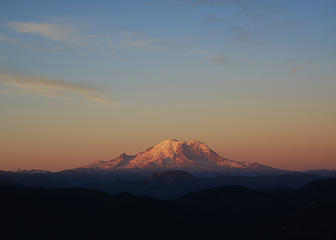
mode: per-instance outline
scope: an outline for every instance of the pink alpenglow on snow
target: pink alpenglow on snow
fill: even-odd
[[[175,169],[182,169],[192,171],[209,171],[232,170],[243,170],[266,171],[271,171],[276,169],[257,163],[254,163],[246,161],[236,161],[220,156],[207,145],[194,139],[187,141],[181,141],[174,139],[168,139],[146,150],[135,155],[128,155],[124,153],[112,160],[106,161],[97,161],[84,167],[89,168],[108,170],[142,169],[144,170]]]

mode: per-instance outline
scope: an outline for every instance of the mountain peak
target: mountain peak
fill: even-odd
[[[238,169],[242,170],[257,169],[267,169],[267,167],[260,164],[257,165],[246,161],[241,162],[228,159],[220,156],[207,145],[195,139],[193,139],[186,141],[182,141],[175,139],[167,139],[152,147],[148,148],[144,151],[132,156],[125,153],[123,153],[118,157],[109,161],[100,161],[88,166],[90,168],[96,168],[116,170],[121,169],[132,169],[155,170],[176,170],[201,171],[218,171]]]
[[[119,157],[123,157],[130,156],[128,155],[124,152],[120,154]]]
[[[167,139],[156,145],[152,148],[149,149],[150,151],[165,155],[167,157],[174,157],[171,155],[180,153],[181,151],[189,149],[191,151],[195,151],[209,153],[213,151],[205,144],[195,139],[192,139],[188,141],[182,141],[175,139]]]
[[[170,138],[172,139],[167,139],[161,142],[163,143],[164,142],[168,143],[177,142],[182,142],[176,139]]]
[[[167,157],[170,157],[170,155],[178,151],[178,150],[181,146],[183,143],[183,142],[176,139],[167,139],[156,145],[148,151],[149,153],[149,151],[153,153],[162,154]]]
[[[193,138],[194,139],[192,139],[186,142],[189,144],[204,144],[199,141]]]
[[[156,145],[157,146],[175,145],[181,144],[185,144],[189,146],[194,145],[202,145],[206,146],[205,144],[195,139],[192,139],[188,141],[181,141],[177,139],[167,139],[163,141]]]
[[[208,147],[206,144],[195,139],[191,139],[191,140],[185,142],[185,144],[189,145],[190,146],[201,146]]]

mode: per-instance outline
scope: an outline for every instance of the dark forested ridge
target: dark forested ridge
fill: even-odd
[[[123,193],[112,195],[96,190],[73,188],[57,188],[51,189],[26,187],[3,182],[0,189],[0,203],[2,234],[14,239],[114,239],[118,236],[129,237],[170,237],[174,238],[203,236],[207,238],[236,239],[336,239],[336,223],[334,219],[336,212],[336,177],[312,182],[299,189],[279,188],[256,190],[240,186],[223,186],[191,192],[179,198],[167,200],[162,200],[149,197],[133,195],[129,193]],[[187,181],[192,180],[187,176]]]
[[[109,171],[86,169],[76,169],[72,170],[67,170],[59,172],[33,171],[7,172],[4,171],[0,172],[0,184],[6,182],[13,185],[18,184],[28,187],[51,188],[86,188],[98,190],[112,194],[116,194],[122,192],[128,192],[137,195],[144,195],[163,199],[176,198],[193,191],[227,185],[238,185],[254,189],[263,189],[279,187],[292,188],[298,188],[302,187],[309,182],[322,179],[336,175],[328,172],[328,176],[317,173],[296,172],[285,174],[248,176],[232,175],[194,176],[187,172],[179,170],[175,170],[151,173],[126,171]]]

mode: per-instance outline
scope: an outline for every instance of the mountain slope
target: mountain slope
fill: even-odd
[[[80,188],[63,188],[57,189],[14,187],[0,188],[1,233],[2,239],[104,239],[122,235],[125,239],[132,238],[157,239],[163,236],[170,239],[181,238],[192,238],[216,239],[221,235],[228,239],[313,239],[336,239],[336,202],[334,197],[336,194],[335,179],[311,182],[301,189],[274,189],[268,192],[237,186],[222,186],[195,191],[175,199],[163,200],[124,193],[113,195],[94,190]]]
[[[261,164],[244,161],[235,161],[219,156],[218,154],[205,144],[194,139],[185,142],[174,139],[169,139],[149,148],[145,151],[132,156],[124,153],[112,160],[108,161],[98,161],[84,167],[88,168],[108,170],[159,170],[175,169],[186,170],[194,172],[199,172],[203,171],[214,172],[224,171],[244,173],[275,173],[280,170],[275,169]]]

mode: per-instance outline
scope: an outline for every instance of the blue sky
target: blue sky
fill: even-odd
[[[297,135],[304,139],[303,132],[323,124],[323,134],[317,135],[318,139],[335,130],[332,123],[335,119],[334,103],[336,86],[335,80],[336,46],[336,2],[332,0],[165,0],[62,1],[27,1],[3,0],[0,4],[0,109],[2,113],[2,126],[13,126],[13,115],[35,122],[30,128],[35,129],[42,123],[46,123],[44,113],[56,113],[65,121],[78,121],[89,112],[97,118],[92,119],[92,131],[104,132],[99,126],[99,119],[103,118],[113,122],[121,129],[116,138],[125,138],[125,143],[132,135],[154,143],[166,137],[198,137],[210,142],[224,152],[226,147],[220,140],[220,134],[227,134],[235,139],[242,126],[257,130],[257,126],[265,121],[265,116],[272,115],[279,126],[285,127],[287,121],[295,131],[298,122],[307,121]],[[212,130],[208,132],[199,130],[202,125],[211,125]],[[17,122],[20,129],[25,130],[24,120]],[[129,151],[137,151],[141,144],[135,144]],[[123,151],[120,146],[113,149],[113,153]],[[336,134],[332,133],[327,139],[334,139]],[[153,131],[144,131],[149,126],[153,127]],[[106,140],[115,141],[107,136],[101,137]],[[138,122],[127,122],[136,118]],[[178,125],[175,118],[181,119]],[[248,122],[252,118],[256,123]],[[120,130],[113,128],[111,132]]]
[[[286,74],[286,71],[304,69],[308,70],[319,65],[328,65],[332,68],[335,58],[335,3],[331,1],[225,1],[166,1],[99,1],[96,5],[89,1],[31,1],[3,1],[1,5],[1,35],[9,39],[1,41],[1,67],[32,76],[48,76],[75,82],[93,82],[106,88],[119,88],[123,91],[131,91],[132,86],[159,84],[182,83],[187,85],[193,81],[199,82],[202,87],[205,78],[217,85],[216,78],[231,78],[236,76],[241,79],[251,76],[259,78],[258,73],[265,74],[261,83],[270,82],[269,74]],[[54,27],[55,35],[49,35],[42,30],[34,29],[30,32],[23,32],[24,28],[34,23]]]

